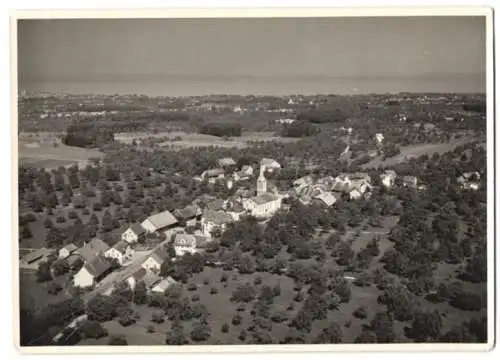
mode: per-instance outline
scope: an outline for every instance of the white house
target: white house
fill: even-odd
[[[351,200],[359,199],[363,194],[361,191],[356,188],[353,189],[349,191],[349,196]]]
[[[195,236],[188,234],[184,233],[182,234],[177,234],[175,237],[174,243],[173,244],[175,251],[176,256],[182,256],[186,254],[187,253],[194,254],[196,251],[196,240]]]
[[[273,172],[272,171],[281,169],[281,166],[276,160],[268,158],[262,158],[260,162],[260,166],[265,168],[266,172],[267,171]]]
[[[381,182],[385,187],[389,188],[393,186],[394,186],[395,180],[397,176],[396,172],[392,170],[387,170],[382,174],[380,176]]]
[[[169,228],[178,223],[177,219],[168,211],[164,211],[153,215],[149,217],[140,224],[147,232],[152,233]]]
[[[121,238],[123,240],[130,244],[135,243],[136,243],[140,240],[145,238],[146,230],[138,223],[133,223],[122,233]]]
[[[125,281],[128,285],[130,289],[134,290],[137,284],[146,276],[147,272],[146,268],[140,267],[135,270]]]
[[[61,259],[65,259],[70,256],[73,252],[77,250],[78,248],[76,245],[72,244],[67,244],[67,245],[60,249],[58,254],[58,258]]]
[[[227,158],[222,158],[217,161],[218,166],[222,168],[227,167],[235,166],[236,164],[236,162],[233,158],[229,157],[225,157]]]
[[[211,237],[212,231],[217,229],[223,232],[228,224],[234,221],[233,217],[229,214],[224,211],[207,211],[202,215],[201,226],[201,231],[204,236]]]
[[[201,175],[201,179],[203,180],[207,180],[211,183],[215,183],[216,179],[221,179],[225,177],[225,174],[224,169],[220,168],[217,168],[213,169],[205,170]]]
[[[106,276],[109,272],[111,268],[111,264],[104,258],[99,256],[90,261],[85,263],[81,269],[74,275],[73,279],[73,283],[75,287],[85,288],[94,286]]]
[[[403,179],[403,186],[408,187],[416,188],[417,186],[418,181],[417,177],[413,176],[404,176]]]
[[[121,240],[111,248],[106,251],[104,255],[108,258],[116,259],[120,265],[123,265],[126,261],[131,259],[135,251],[133,250],[128,242],[124,240]]]
[[[378,145],[381,145],[384,139],[384,138],[383,134],[379,133],[378,132],[375,136],[375,139]]]
[[[477,191],[479,188],[479,184],[480,176],[479,172],[475,171],[477,172],[470,172],[462,174],[457,180],[460,185],[465,189]]]
[[[173,278],[169,277],[168,277],[153,286],[151,290],[154,293],[162,293],[162,294],[170,287],[175,284],[176,284],[176,282]]]
[[[149,271],[156,272],[156,273],[160,271],[162,265],[169,256],[168,251],[164,243],[162,243],[150,254],[142,264],[142,267]]]
[[[264,193],[264,194],[254,197],[245,201],[243,205],[250,211],[252,215],[258,218],[266,218],[270,217],[276,213],[281,207],[282,199],[279,195],[268,193]]]

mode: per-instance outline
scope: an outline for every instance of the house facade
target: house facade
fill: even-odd
[[[196,246],[196,240],[194,236],[189,234],[177,234],[176,236],[173,244],[175,251],[176,256],[182,256],[186,254],[186,253],[193,254],[197,251]]]
[[[395,184],[395,180],[397,176],[394,170],[387,170],[382,174],[381,173],[380,177],[382,185],[386,187],[387,188],[393,187]]]
[[[72,253],[78,249],[76,245],[72,244],[68,244],[59,250],[58,257],[60,259],[65,259],[71,255]]]
[[[105,257],[113,259],[116,259],[120,265],[122,265],[128,260],[130,260],[135,252],[132,248],[129,243],[123,240],[122,240],[116,244],[111,248],[107,251],[105,253]]]
[[[222,232],[225,230],[228,224],[234,221],[232,216],[224,211],[206,211],[203,215],[201,222],[201,231],[204,236],[211,237],[213,231],[217,229]]]
[[[122,233],[121,238],[123,240],[130,244],[139,242],[139,241],[144,239],[145,237],[146,231],[140,224],[136,223],[131,225]]]
[[[270,217],[276,213],[281,207],[282,201],[281,197],[277,195],[269,193],[266,193],[259,196],[257,196],[245,202],[244,205],[250,212],[252,216],[259,218],[266,218]]]
[[[98,256],[91,261],[85,263],[81,269],[74,275],[73,279],[73,283],[75,287],[85,288],[94,286],[106,276],[110,272],[111,268],[111,264],[102,256]]]

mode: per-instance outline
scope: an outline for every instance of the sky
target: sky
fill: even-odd
[[[429,77],[485,74],[485,19],[480,17],[360,17],[354,18],[198,19],[86,19],[20,20],[18,26],[18,65],[19,85],[31,81],[65,81],[120,80],[136,78],[176,78],[221,78],[228,77],[272,78],[329,77]]]

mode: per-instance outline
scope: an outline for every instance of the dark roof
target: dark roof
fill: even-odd
[[[132,277],[137,281],[141,280],[147,273],[147,270],[145,268],[141,267],[137,269],[131,276]]]
[[[95,277],[97,277],[101,275],[109,269],[111,268],[111,264],[103,257],[101,256],[97,256],[88,262],[84,265],[88,272]]]
[[[112,247],[118,251],[123,254],[129,246],[128,242],[125,241],[125,240],[121,240]]]
[[[193,205],[189,205],[184,208],[179,210],[175,210],[174,215],[180,220],[186,220],[191,219],[195,217],[200,214],[198,207],[197,207]]]
[[[97,238],[94,238],[88,243],[83,247],[74,252],[76,253],[82,256],[82,257],[86,262],[90,262],[100,254],[104,254],[110,247],[103,241]]]
[[[63,249],[64,249],[71,253],[72,252],[78,249],[78,247],[74,244],[70,243],[63,247]]]
[[[260,205],[263,204],[273,201],[277,200],[279,198],[275,195],[270,193],[264,193],[264,194],[254,197],[253,200],[255,203]]]
[[[157,262],[161,264],[162,263],[169,257],[169,254],[166,246],[164,245],[160,245],[153,251],[150,257],[154,258]]]
[[[220,199],[215,199],[206,205],[206,209],[210,211],[214,211],[221,210],[224,208],[224,200]]]
[[[138,223],[134,223],[129,226],[129,228],[138,236],[143,234],[147,231],[142,227],[142,225]]]
[[[215,224],[220,225],[229,223],[233,221],[233,217],[225,212],[223,211],[206,211],[203,215],[205,221],[211,222]]]

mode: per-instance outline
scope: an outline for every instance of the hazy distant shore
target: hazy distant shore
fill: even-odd
[[[137,94],[151,96],[189,96],[219,94],[259,95],[280,95],[301,94],[305,95],[324,94],[335,94],[342,95],[357,94],[409,92],[416,93],[486,93],[486,80],[484,76],[388,77],[368,77],[364,78],[332,77],[321,78],[317,76],[288,78],[278,77],[272,78],[232,77],[174,77],[153,79],[148,76],[144,79],[132,78],[107,80],[92,79],[73,81],[66,80],[50,81],[39,80],[21,81],[19,87],[31,92],[43,92],[73,94],[77,95],[86,94]]]

